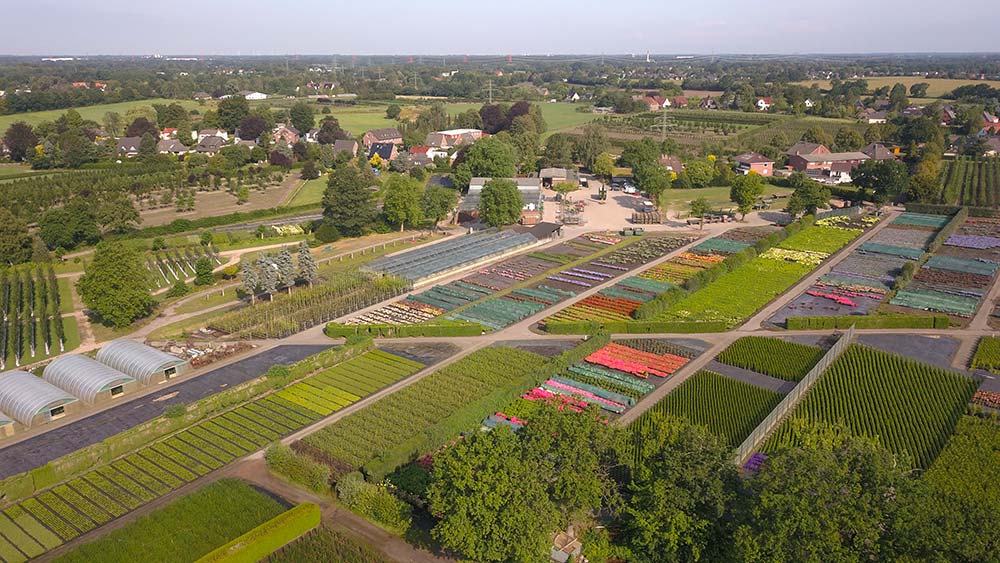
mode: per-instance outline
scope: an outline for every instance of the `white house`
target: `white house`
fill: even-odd
[[[756,105],[759,111],[766,111],[771,108],[772,102],[772,97],[763,97],[758,99]]]
[[[241,91],[240,93],[245,99],[249,101],[253,101],[266,100],[268,96],[264,93],[253,91]]]
[[[202,141],[207,137],[219,137],[226,141],[230,140],[228,132],[224,130],[214,129],[207,129],[205,130],[201,130],[197,132],[197,137],[198,143]]]
[[[811,99],[807,98],[804,102],[804,106],[808,109],[812,109],[815,105],[815,104]]]

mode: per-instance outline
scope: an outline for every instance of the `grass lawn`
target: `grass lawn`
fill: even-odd
[[[900,76],[898,77],[884,77],[866,78],[870,91],[885,86],[891,87],[898,83],[903,83],[907,88],[907,92],[913,84],[924,82],[930,85],[926,95],[931,98],[938,98],[962,85],[985,83],[995,88],[1000,88],[1000,81],[992,81],[957,79],[927,78],[908,76]],[[803,81],[796,83],[807,87],[817,83],[821,89],[830,89],[830,81]]]
[[[58,278],[57,281],[58,291],[60,302],[60,312],[65,313],[71,313],[74,309],[73,295],[70,280],[66,278]]]
[[[235,286],[229,288],[210,291],[198,296],[197,298],[192,298],[175,308],[175,312],[179,314],[184,314],[197,312],[226,303],[235,303],[237,299],[236,290]]]
[[[69,109],[73,109],[80,113],[83,119],[88,119],[101,123],[105,112],[118,112],[124,116],[129,109],[156,104],[163,104],[178,103],[188,110],[198,108],[202,113],[210,106],[200,106],[195,100],[171,100],[159,98],[158,99],[142,100],[54,110],[31,112],[0,116],[0,131],[5,131],[13,122],[22,121],[34,126],[43,121],[53,121],[62,115]]]
[[[53,328],[52,334],[52,345],[49,354],[45,354],[44,344],[39,341],[36,350],[36,354],[33,358],[27,351],[21,359],[22,365],[31,364],[42,361],[66,352],[70,352],[80,346],[81,342],[78,325],[75,317],[71,316],[67,316],[62,318],[64,334],[64,350],[60,350],[56,334]],[[13,369],[12,361],[12,357],[8,357],[8,369]]]
[[[705,197],[714,208],[728,209],[736,206],[730,200],[730,187],[709,187],[707,188],[683,189],[671,189],[666,191],[662,198],[662,203],[665,208],[677,211],[686,211],[691,201],[701,197]],[[778,193],[791,193],[790,189],[767,184],[764,191],[764,195],[772,195]],[[777,206],[784,206],[784,200],[779,200]]]
[[[287,509],[276,500],[241,481],[233,479],[222,479],[177,500],[97,540],[84,544],[57,560],[64,563],[79,562],[94,563],[128,561],[186,562],[195,561],[204,555],[283,513]]]
[[[0,167],[0,178],[33,172],[30,165],[24,164],[2,164]]]
[[[148,340],[155,341],[174,340],[181,339],[185,332],[189,332],[204,327],[212,319],[235,309],[236,305],[202,314],[180,321],[175,322],[153,330],[148,336]],[[98,329],[101,329],[101,334],[110,334],[114,337],[120,336],[112,330],[101,325],[93,325],[96,339],[100,342],[112,338],[103,338],[98,337]],[[133,331],[138,327],[134,326],[125,330],[125,334]]]
[[[535,102],[540,107],[547,126],[543,139],[555,133],[573,128],[589,122],[596,118],[595,114],[575,111],[581,104]],[[450,103],[445,106],[450,115],[454,116],[471,109],[477,110],[482,107],[483,103]]]
[[[320,205],[327,183],[328,178],[325,175],[318,178],[306,181],[295,193],[288,205],[293,207],[307,205]]]

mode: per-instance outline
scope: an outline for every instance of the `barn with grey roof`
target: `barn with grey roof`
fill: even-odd
[[[74,410],[78,404],[77,399],[65,391],[29,373],[22,371],[12,371],[0,375],[0,410],[22,426],[28,428],[60,418]]]
[[[137,383],[135,378],[88,357],[77,354],[69,354],[57,358],[44,368],[43,375],[44,380],[62,389],[87,404],[102,403],[122,396],[136,388]]]
[[[96,357],[97,361],[116,370],[134,378],[143,385],[159,384],[185,371],[188,365],[186,361],[182,359],[131,339],[120,339],[111,342],[105,346],[98,352]]]

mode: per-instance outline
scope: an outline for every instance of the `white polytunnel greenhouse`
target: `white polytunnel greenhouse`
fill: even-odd
[[[0,412],[0,437],[5,437],[9,436],[13,434],[13,420],[2,412]]]
[[[122,396],[136,387],[136,379],[130,376],[86,356],[77,354],[69,354],[55,359],[44,369],[43,376],[44,380],[66,391],[87,404],[94,404]]]
[[[63,390],[29,373],[21,371],[11,371],[0,375],[0,411],[5,413],[23,426],[28,427],[60,418],[68,413],[78,404],[77,399]]]
[[[111,342],[102,348],[97,354],[97,361],[132,377],[144,385],[160,383],[167,380],[184,371],[187,366],[187,361],[131,339],[119,339]]]

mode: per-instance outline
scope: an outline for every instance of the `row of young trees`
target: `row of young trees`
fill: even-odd
[[[0,370],[7,369],[7,364],[12,363],[15,367],[21,365],[23,360],[49,355],[57,345],[60,353],[64,351],[65,337],[61,314],[61,306],[57,280],[51,267],[44,269],[40,266],[33,270],[0,270],[0,311],[2,315],[0,322]]]
[[[293,259],[290,249],[286,247],[275,253],[261,253],[254,262],[244,261],[240,268],[240,274],[244,289],[253,302],[257,294],[264,293],[272,299],[274,294],[281,290],[286,290],[291,294],[291,288],[300,281],[306,283],[311,286],[318,277],[318,268],[307,243],[303,240],[298,247],[297,264]]]

